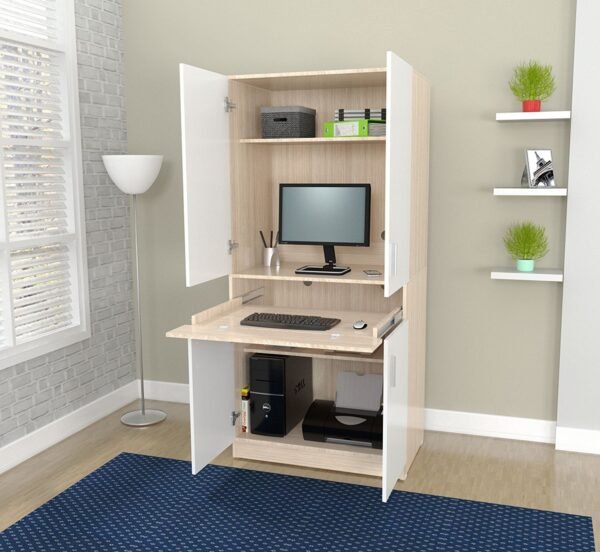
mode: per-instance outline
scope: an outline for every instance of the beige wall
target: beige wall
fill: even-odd
[[[423,73],[432,83],[428,362],[426,403],[428,407],[548,419],[555,419],[561,294],[560,284],[489,281],[489,267],[509,263],[500,240],[507,224],[528,218],[547,226],[552,250],[541,266],[561,266],[564,235],[564,200],[554,198],[493,198],[491,187],[518,184],[523,163],[522,151],[526,146],[553,148],[559,182],[566,183],[568,123],[495,124],[494,111],[519,110],[506,85],[515,63],[534,57],[554,66],[559,88],[546,107],[560,109],[570,106],[575,0],[384,0],[272,1],[124,0],[124,15],[129,152],[164,153],[166,161],[157,183],[140,200],[144,353],[148,378],[177,382],[186,382],[186,343],[164,338],[165,330],[187,322],[191,314],[226,298],[226,283],[223,279],[191,290],[185,289],[184,274],[178,63],[184,62],[226,74],[383,66],[387,49],[393,50]]]

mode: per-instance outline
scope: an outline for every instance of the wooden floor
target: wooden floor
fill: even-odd
[[[437,433],[427,433],[424,445],[418,455],[406,481],[397,485],[396,489],[593,516],[595,535],[600,533],[600,456],[558,452],[550,445]],[[159,425],[147,428],[130,428],[119,424],[120,415],[132,408],[127,407],[93,425],[0,476],[0,531],[5,528],[123,451],[182,459],[190,459],[188,405],[150,401],[149,405],[158,406],[168,412],[168,419]],[[379,485],[379,479],[369,477],[233,459],[229,449],[214,461],[219,464],[367,485]]]

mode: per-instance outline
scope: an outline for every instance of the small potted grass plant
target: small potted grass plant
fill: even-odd
[[[548,243],[544,226],[538,226],[530,222],[515,224],[509,227],[504,238],[504,243],[508,252],[516,262],[517,271],[524,272],[532,272],[535,268],[535,261],[540,259],[546,255],[548,251]]]
[[[520,64],[514,68],[514,73],[512,78],[509,83],[510,88],[513,93],[522,103],[524,112],[539,112],[541,109],[541,103],[552,95],[556,87],[551,65],[541,65],[536,61],[532,60],[528,62]]]

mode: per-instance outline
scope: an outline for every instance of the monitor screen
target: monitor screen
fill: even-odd
[[[279,209],[280,243],[295,244],[340,245],[368,246],[370,231],[370,184],[280,184]]]

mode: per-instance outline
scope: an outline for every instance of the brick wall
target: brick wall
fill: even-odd
[[[126,126],[124,104],[121,32],[121,0],[75,0],[83,160],[86,229],[87,236],[92,338],[21,364],[0,371],[0,447],[88,403],[133,380],[135,376],[133,319],[128,200],[107,177],[101,159],[103,153],[126,152]]]

